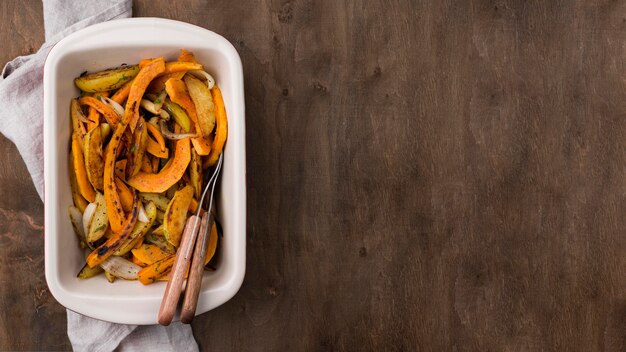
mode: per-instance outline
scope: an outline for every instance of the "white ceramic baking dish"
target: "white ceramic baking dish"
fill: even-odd
[[[242,283],[245,271],[246,214],[244,91],[241,61],[234,47],[223,36],[193,25],[171,20],[152,18],[133,18],[107,22],[83,29],[63,39],[49,53],[44,70],[45,256],[45,275],[51,293],[65,307],[81,314],[106,321],[129,324],[155,324],[166,283],[160,282],[146,286],[137,281],[118,280],[111,284],[102,276],[80,281],[76,276],[83,264],[86,254],[78,246],[68,215],[68,207],[72,205],[68,173],[68,155],[70,135],[69,104],[79,93],[72,80],[84,71],[95,71],[118,66],[123,63],[137,63],[140,59],[163,56],[168,60],[175,60],[181,47],[192,51],[196,57],[215,78],[223,93],[229,124],[218,201],[219,216],[223,230],[216,272],[205,272],[196,313],[201,314],[222,304],[235,295]]]

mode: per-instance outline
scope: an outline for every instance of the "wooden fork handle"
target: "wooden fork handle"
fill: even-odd
[[[201,287],[202,277],[204,270],[204,264],[207,253],[209,238],[213,221],[211,214],[207,212],[202,217],[202,221],[199,233],[197,236],[196,242],[184,296],[181,312],[181,323],[190,324],[194,317],[198,301],[199,292]]]
[[[177,252],[175,261],[171,270],[171,276],[166,287],[164,295],[158,315],[158,320],[159,324],[166,326],[172,322],[179,300],[185,275],[189,266],[198,228],[196,221],[200,219],[195,215],[188,218],[184,230],[179,247]]]

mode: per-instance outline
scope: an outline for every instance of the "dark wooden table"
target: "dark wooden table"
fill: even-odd
[[[221,33],[237,47],[245,67],[248,164],[248,265],[246,279],[238,295],[223,306],[196,319],[192,328],[203,351],[555,351],[626,351],[626,2],[602,0],[556,1],[207,1],[135,0],[134,16],[157,16],[186,21]],[[43,270],[43,208],[14,145],[0,137],[3,161],[0,171],[0,350],[69,350],[65,329],[65,311],[47,291]],[[44,39],[41,1],[0,0],[0,63],[36,51]]]

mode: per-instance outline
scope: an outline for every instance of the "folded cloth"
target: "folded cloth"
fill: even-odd
[[[46,41],[36,54],[19,57],[6,64],[0,77],[0,132],[12,141],[17,147],[31,175],[38,194],[43,200],[43,89],[42,84],[44,63],[48,53],[54,44],[64,37],[82,28],[98,23],[114,19],[132,17],[132,0],[78,0],[74,1],[60,0],[44,0],[43,4]],[[164,327],[156,325],[142,326],[115,324],[89,318],[67,310],[68,337],[75,351],[111,351],[115,349],[122,351],[198,351],[190,326],[177,323]]]

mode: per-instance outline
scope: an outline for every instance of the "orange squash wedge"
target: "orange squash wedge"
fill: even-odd
[[[91,203],[95,201],[96,194],[94,189],[88,178],[81,142],[78,136],[79,134],[76,132],[72,134],[72,148],[74,172],[76,177],[78,187],[81,194],[87,201]]]
[[[171,255],[167,257],[147,266],[138,272],[138,279],[142,284],[147,285],[156,282],[160,277],[164,275],[170,271],[176,259],[176,255]]]
[[[98,99],[90,96],[86,96],[79,99],[79,103],[82,105],[86,105],[96,110],[104,116],[108,123],[112,126],[116,126],[120,118],[115,111]]]
[[[140,102],[144,94],[147,87],[154,78],[165,70],[165,62],[162,57],[153,60],[139,71],[131,86],[126,105],[124,117],[124,120],[128,122],[130,127],[131,132],[134,132],[139,116]]]
[[[121,104],[128,98],[132,84],[134,80],[134,77],[133,79],[124,84],[121,88],[119,88],[111,98],[111,99],[119,104]]]
[[[173,185],[181,179],[191,159],[190,146],[189,138],[187,138],[176,141],[175,154],[170,160],[170,164],[163,168],[160,172],[155,174],[140,172],[136,175],[128,179],[127,183],[139,191],[144,192],[159,193],[167,191]]]
[[[146,147],[146,151],[152,155],[157,157],[158,158],[165,159],[169,157],[169,149],[162,150],[160,145],[151,138],[149,137],[147,138]]]
[[[150,265],[160,260],[170,256],[171,254],[166,252],[162,250],[157,246],[152,244],[143,244],[135,249],[130,250],[135,257],[140,261],[146,264],[146,265]]]
[[[115,234],[123,230],[125,217],[120,198],[117,187],[115,183],[115,171],[116,161],[115,161],[117,153],[120,148],[120,142],[127,126],[126,121],[121,121],[117,126],[115,131],[107,147],[104,169],[104,192],[111,228]]]
[[[115,181],[118,191],[123,210],[127,212],[131,210],[133,205],[133,196],[132,192],[124,182],[118,177],[116,177]]]
[[[216,83],[211,92],[212,93],[216,112],[216,131],[208,161],[208,165],[211,166],[217,162],[222,151],[227,138],[227,118],[223,98],[220,89]]]

